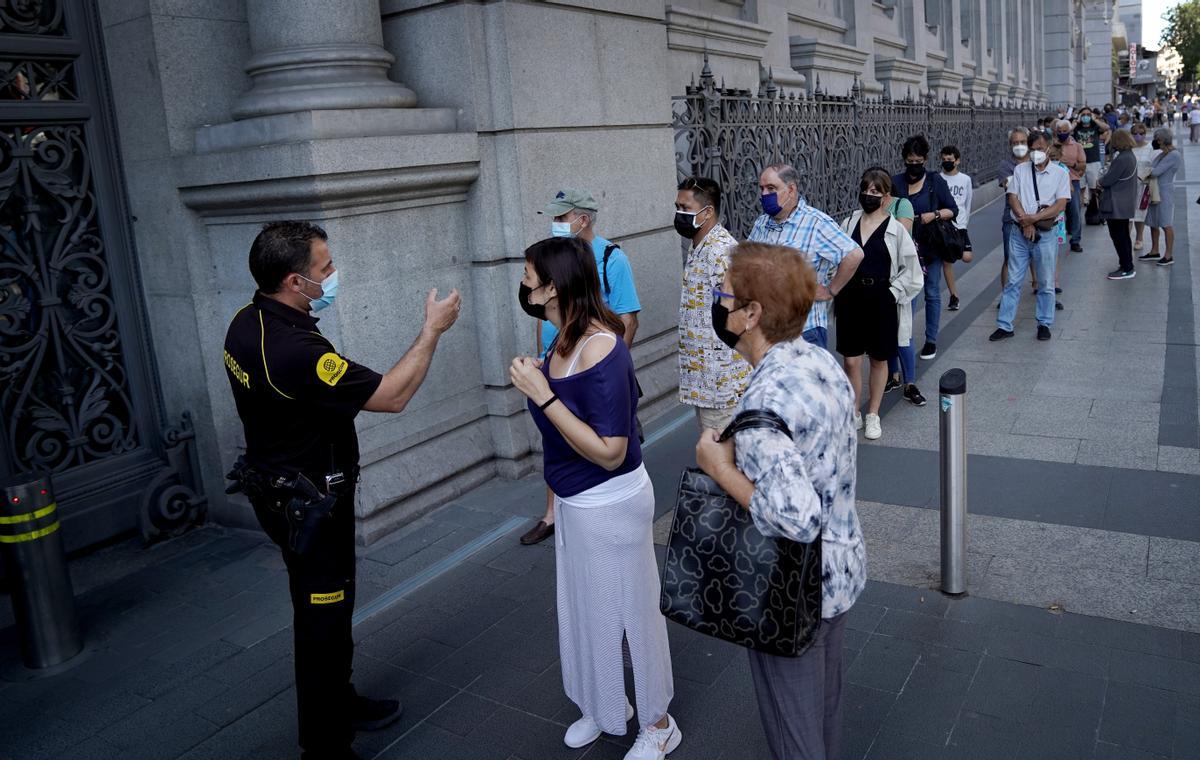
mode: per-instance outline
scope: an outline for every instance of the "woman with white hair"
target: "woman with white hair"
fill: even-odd
[[[1159,202],[1152,201],[1146,214],[1145,225],[1151,229],[1151,251],[1140,258],[1147,261],[1157,261],[1157,266],[1169,266],[1174,263],[1173,251],[1174,241],[1173,221],[1174,203],[1174,179],[1182,164],[1182,157],[1173,144],[1173,134],[1169,128],[1155,129],[1152,147],[1162,152],[1152,161],[1149,178],[1157,181]],[[1161,228],[1165,238],[1165,252],[1160,257],[1159,248],[1159,232]]]

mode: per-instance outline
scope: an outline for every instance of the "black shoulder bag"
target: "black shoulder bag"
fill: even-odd
[[[944,261],[953,262],[960,260],[963,254],[964,244],[961,233],[952,220],[936,219],[928,224],[922,223],[918,233],[918,241],[929,253],[921,255],[922,263],[927,266],[935,257]],[[925,188],[929,195],[931,208],[937,214],[937,197],[933,186],[934,180],[927,175]]]
[[[682,473],[662,575],[661,609],[665,617],[701,633],[761,652],[784,657],[800,656],[811,645],[821,621],[822,599],[822,547],[820,537],[808,545],[783,538],[766,538],[755,526],[750,514],[699,468],[687,468]],[[786,422],[771,411],[745,411],[737,415],[720,437],[725,442],[738,431],[755,428],[772,429],[792,438]]]

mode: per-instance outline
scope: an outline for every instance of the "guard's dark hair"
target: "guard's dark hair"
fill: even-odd
[[[706,205],[711,205],[718,216],[721,210],[721,190],[719,184],[712,179],[701,177],[687,177],[679,183],[677,190],[691,190],[697,202]]]
[[[878,166],[872,166],[865,170],[861,176],[859,186],[860,193],[864,192],[873,187],[883,195],[890,195],[893,188],[891,177],[886,170]]]
[[[940,149],[940,155],[951,155],[957,160],[961,160],[961,153],[955,145],[946,145]]]
[[[553,283],[557,292],[558,304],[563,323],[555,352],[562,356],[570,355],[593,321],[598,321],[616,334],[624,336],[625,327],[619,317],[609,309],[602,298],[594,254],[590,245],[576,238],[552,237],[533,244],[524,251],[525,259],[532,264],[540,284]]]
[[[911,154],[922,158],[927,158],[930,151],[929,143],[923,134],[919,134],[908,138],[902,146],[901,155],[902,160],[906,160]]]
[[[249,269],[260,291],[265,294],[277,293],[284,278],[291,273],[306,274],[311,260],[311,245],[313,240],[328,240],[325,229],[305,221],[286,220],[266,223],[253,242],[249,254]]]

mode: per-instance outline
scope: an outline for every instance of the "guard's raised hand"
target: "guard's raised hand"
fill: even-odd
[[[425,306],[425,327],[440,334],[448,330],[456,321],[461,311],[461,298],[457,289],[453,289],[447,297],[441,300],[437,300],[438,288],[433,288],[428,295]]]

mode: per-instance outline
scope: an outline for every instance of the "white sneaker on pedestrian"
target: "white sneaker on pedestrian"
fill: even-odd
[[[633,746],[625,756],[625,760],[662,760],[680,744],[682,736],[674,719],[668,714],[668,724],[666,728],[657,728],[653,726],[641,729]]]
[[[570,748],[580,748],[593,742],[600,737],[601,731],[593,718],[585,715],[569,726],[564,737],[564,743]],[[631,720],[634,714],[633,708],[626,698],[626,721]]]
[[[880,438],[882,434],[881,425],[881,420],[879,414],[869,413],[865,417],[865,438],[869,440],[876,440]]]
[[[862,415],[856,411],[853,418],[854,424],[855,431],[863,429],[864,424]]]

